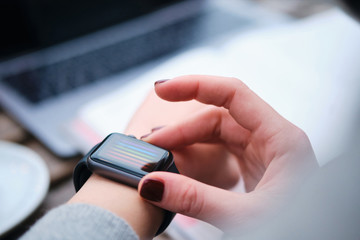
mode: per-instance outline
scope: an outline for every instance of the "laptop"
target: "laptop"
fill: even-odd
[[[0,103],[3,109],[10,114],[59,157],[69,157],[79,153],[64,132],[64,126],[76,113],[80,107],[98,96],[102,96],[115,89],[125,85],[140,74],[147,71],[173,53],[200,43],[228,31],[248,26],[252,23],[249,19],[221,10],[204,0],[100,0],[88,1],[84,0],[18,1],[4,1],[0,13],[3,19],[1,29],[3,29],[0,45]]]

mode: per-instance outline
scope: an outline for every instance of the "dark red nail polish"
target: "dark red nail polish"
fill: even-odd
[[[140,137],[140,141],[141,140],[151,135],[153,133],[151,132],[149,133],[144,135]]]
[[[141,187],[140,194],[140,196],[150,201],[159,202],[162,200],[164,189],[164,184],[162,181],[150,179],[146,179],[143,183]]]
[[[169,80],[171,79],[161,79],[163,80],[159,80],[154,83],[154,85],[160,84],[168,81]]]
[[[140,137],[141,140],[149,136],[154,132],[158,130],[159,130],[165,126],[157,126],[159,127],[155,127],[151,129],[151,132],[144,135]]]
[[[159,127],[155,127],[151,129],[151,132],[154,132],[163,128],[165,126],[157,126]]]

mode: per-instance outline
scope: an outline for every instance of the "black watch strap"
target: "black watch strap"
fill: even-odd
[[[175,217],[176,213],[166,210],[164,210],[164,218],[161,225],[160,226],[155,236],[159,235],[160,234],[166,229],[173,219]],[[174,163],[169,167],[170,168],[166,171],[179,174],[179,172]]]
[[[73,175],[73,179],[74,185],[76,192],[80,190],[80,189],[85,183],[88,180],[92,173],[89,169],[87,165],[87,159],[97,147],[99,145],[96,145],[79,161],[74,170]],[[162,233],[168,226],[171,222],[175,215],[175,213],[167,210],[164,210],[164,217],[163,221],[158,230],[156,233],[156,236]],[[175,173],[179,173],[179,172],[174,163],[169,167],[170,168],[166,171]]]
[[[73,175],[73,181],[76,192],[80,190],[80,189],[85,183],[88,180],[92,173],[89,169],[87,165],[87,159],[97,147],[100,144],[97,144],[79,161],[74,170]]]

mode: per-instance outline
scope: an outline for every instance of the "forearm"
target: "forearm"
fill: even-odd
[[[65,204],[51,210],[24,234],[20,239],[23,240],[31,240],[35,239],[40,240],[45,239],[43,240],[84,239],[90,240],[107,239],[139,240],[139,238],[135,232],[125,220],[102,208],[92,205],[79,203],[77,204]]]
[[[163,215],[163,210],[143,201],[139,196],[137,190],[127,186],[104,178],[97,175],[93,174],[75,196],[69,200],[68,204],[77,203],[84,203],[94,205],[105,209],[124,219],[134,230],[138,235],[140,239],[149,239],[154,237],[162,221]]]

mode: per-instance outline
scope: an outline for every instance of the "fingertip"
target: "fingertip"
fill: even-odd
[[[153,128],[150,130],[152,131],[140,137],[140,140],[147,141],[150,136],[151,135],[155,132],[165,127],[166,126],[158,126]]]
[[[142,198],[149,201],[155,205],[168,210],[190,216],[195,217],[200,217],[198,209],[201,209],[203,205],[201,200],[200,187],[196,182],[196,181],[184,176],[166,172],[152,172],[145,176],[141,181],[139,185],[139,193]]]
[[[171,79],[160,79],[162,80],[158,80],[154,82],[154,85],[155,87],[159,85],[168,81],[169,80]]]
[[[164,183],[161,179],[157,179],[147,178],[142,181],[140,186],[139,193],[141,197],[149,201],[156,202],[161,202],[162,198],[163,198],[164,188]]]

